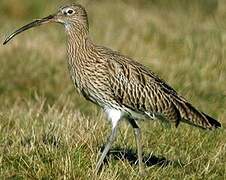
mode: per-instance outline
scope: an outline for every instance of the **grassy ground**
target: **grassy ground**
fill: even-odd
[[[34,29],[19,36],[8,45],[0,48],[0,179],[143,179],[137,175],[138,169],[136,162],[136,149],[132,129],[125,122],[121,122],[120,130],[117,139],[108,157],[109,161],[98,175],[94,175],[94,168],[97,161],[99,149],[102,147],[111,128],[100,109],[84,100],[75,93],[67,71],[65,37],[63,28],[58,25],[47,25],[47,26]],[[221,121],[226,126],[226,62],[226,11],[225,0],[200,0],[196,1],[174,0],[166,1],[162,0],[120,1],[88,1],[82,1],[89,13],[91,34],[94,41],[119,51],[140,61],[162,77],[197,107]],[[142,129],[144,153],[146,165],[146,179],[226,179],[226,133],[223,129],[212,132],[202,130],[182,124],[177,128],[166,128],[158,122],[145,121],[140,123]],[[26,0],[3,0],[0,2],[1,42],[4,38],[4,35],[34,18],[45,16],[54,11],[62,2],[55,1],[47,2],[43,0],[33,2]]]

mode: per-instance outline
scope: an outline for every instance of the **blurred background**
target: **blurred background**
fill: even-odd
[[[104,0],[64,1],[47,1],[41,0],[37,1],[23,0],[0,0],[1,42],[10,33],[17,28],[34,19],[43,17],[55,11],[59,6],[73,2],[78,2],[83,4],[86,8],[88,12],[90,25],[90,35],[96,43],[107,46],[131,57],[146,65],[164,79],[183,95],[201,109],[206,111],[214,116],[225,120],[226,91],[225,87],[226,79],[226,65],[225,61],[226,41],[226,4],[224,0],[142,0],[138,1],[134,0],[124,0],[108,1]],[[2,108],[22,98],[32,100],[34,95],[37,94],[48,99],[48,103],[56,103],[60,96],[64,96],[62,99],[70,97],[75,107],[79,107],[85,111],[91,112],[85,108],[87,104],[79,97],[75,94],[67,71],[66,58],[66,41],[63,27],[59,25],[48,25],[39,28],[33,29],[17,37],[6,46],[0,48],[0,95]]]
[[[95,179],[94,168],[99,150],[105,141],[110,129],[110,124],[98,107],[86,101],[76,93],[70,79],[67,67],[66,38],[63,26],[58,24],[50,24],[29,30],[18,36],[5,46],[0,45],[0,179],[83,179]],[[142,63],[165,80],[196,107],[219,120],[226,127],[226,0],[104,0],[60,1],[56,0],[0,0],[0,42],[4,41],[5,37],[18,28],[37,18],[44,17],[56,11],[58,7],[73,2],[79,2],[87,9],[89,18],[91,39],[99,45],[103,45],[118,51]],[[221,130],[213,133],[189,126],[182,125],[178,128],[167,129],[158,122],[143,121],[139,123],[142,127],[144,151],[147,161],[147,179],[198,179],[209,179],[225,179],[226,152],[225,131]],[[111,160],[109,166],[97,179],[141,179],[136,175],[137,167],[127,161]],[[132,154],[136,149],[132,129],[123,121],[114,147],[124,148],[123,152],[129,154],[136,162],[137,157]],[[168,167],[151,166],[159,162],[172,162]],[[113,155],[113,159],[119,159]]]

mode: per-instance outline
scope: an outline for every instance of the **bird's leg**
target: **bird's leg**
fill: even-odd
[[[132,126],[134,130],[134,132],[137,148],[138,154],[139,172],[142,176],[144,173],[144,167],[142,155],[142,149],[141,138],[142,140],[141,135],[141,131],[138,125],[134,119],[132,118],[127,119],[129,120],[129,122]]]
[[[105,146],[104,151],[103,151],[99,160],[96,166],[96,173],[98,172],[108,152],[112,144],[115,139],[116,135],[117,125],[113,127],[112,130],[111,134],[106,145]]]

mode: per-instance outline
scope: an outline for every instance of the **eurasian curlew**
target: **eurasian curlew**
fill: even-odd
[[[164,81],[148,69],[139,63],[117,52],[102,46],[97,45],[90,40],[89,33],[89,27],[87,14],[85,9],[79,3],[62,7],[56,13],[41,19],[36,20],[22,27],[10,35],[3,44],[5,44],[18,34],[30,28],[52,22],[63,24],[67,35],[68,43],[68,61],[71,78],[76,89],[88,100],[100,106],[106,113],[108,118],[112,123],[112,130],[108,141],[96,166],[96,170],[98,171],[115,138],[117,126],[120,119],[125,117],[134,129],[138,152],[139,168],[139,172],[143,172],[142,154],[141,137],[141,132],[136,120],[143,118],[150,118],[161,116],[178,126],[180,122],[185,122],[206,129],[216,129],[222,125],[216,120],[195,108]]]

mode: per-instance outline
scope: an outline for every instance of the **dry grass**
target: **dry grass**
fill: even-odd
[[[0,179],[144,179],[137,174],[138,170],[136,163],[136,149],[132,131],[126,122],[122,122],[120,128],[117,139],[108,158],[109,161],[98,176],[94,175],[94,170],[99,150],[103,145],[110,130],[110,125],[101,111],[95,106],[87,102],[75,93],[67,71],[65,37],[62,26],[56,25],[49,25],[29,31],[18,37],[8,45],[0,48],[0,159]],[[225,22],[226,10],[225,1],[221,0],[198,1],[192,1],[188,4],[184,1],[175,0],[167,1],[134,1],[88,1],[83,1],[89,12],[91,35],[94,41],[120,51],[125,54],[138,60],[147,66],[167,81],[177,90],[197,107],[218,119],[226,126],[226,91],[225,87],[226,77],[226,38]],[[200,130],[183,124],[178,128],[167,128],[157,122],[140,122],[142,128],[144,153],[146,164],[147,179],[226,179],[226,134],[224,129],[212,132]],[[47,6],[45,1],[39,1],[33,4],[26,0],[20,2],[2,0],[0,4],[1,9],[1,34],[8,32],[36,17],[44,16],[55,9],[60,2],[52,1]],[[218,1],[218,5],[213,4]],[[5,36],[1,36],[2,41]]]

